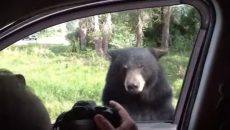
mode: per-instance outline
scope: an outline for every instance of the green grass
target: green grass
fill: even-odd
[[[102,90],[104,86],[106,73],[107,73],[109,62],[100,57],[97,56],[94,51],[90,50],[79,53],[70,53],[68,50],[69,48],[65,46],[51,46],[37,45],[33,45],[21,46],[12,46],[0,52],[1,62],[1,68],[6,68],[16,73],[20,73],[24,75],[26,79],[28,85],[33,92],[40,97],[43,102],[48,110],[50,115],[53,120],[62,112],[69,110],[77,100],[95,100],[100,106],[101,102],[101,96]],[[160,61],[164,67],[168,78],[170,83],[173,87],[174,97],[173,104],[176,105],[188,60],[188,54],[174,52],[170,52],[167,56],[163,57]]]
[[[189,59],[189,52],[178,53],[178,52],[171,51],[168,55],[165,56],[160,59],[160,62],[165,71],[165,73],[167,76],[169,82],[173,89],[173,94],[174,98],[173,101],[173,105],[176,106],[178,98],[179,98],[182,85],[183,81],[186,71]]]
[[[41,98],[48,110],[50,114],[52,119],[55,119],[61,112],[69,110],[76,101],[84,99],[85,100],[94,100],[100,104],[100,96],[103,88],[108,65],[109,62],[102,59],[92,52],[86,52],[92,54],[78,54],[64,53],[56,54],[49,50],[42,47],[15,47],[13,46],[4,50],[0,53],[1,59],[1,68],[7,68],[16,73],[20,73],[24,75],[26,79],[28,86],[30,86],[32,91]]]

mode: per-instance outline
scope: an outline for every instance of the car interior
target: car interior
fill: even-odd
[[[174,120],[165,122],[144,121],[137,122],[138,128],[140,130],[224,130],[228,130],[230,127],[230,116],[229,112],[230,104],[230,99],[229,95],[230,91],[229,86],[230,61],[228,59],[230,47],[228,41],[230,40],[229,25],[228,23],[230,19],[229,8],[230,2],[227,0],[135,0],[131,1],[127,0],[103,0],[99,1],[93,0],[67,0],[63,1],[59,0],[42,0],[36,1],[22,0],[18,1],[14,0],[3,0],[1,3],[0,14],[1,18],[0,23],[0,49],[3,53],[8,48],[20,42],[29,42],[37,44],[40,34],[50,28],[65,23],[71,24],[74,20],[85,19],[97,16],[104,18],[108,13],[115,17],[119,14],[123,14],[124,19],[129,16],[127,14],[135,10],[143,9],[142,11],[148,12],[152,11],[151,9],[156,12],[162,9],[161,7],[172,7],[182,12],[184,8],[182,7],[192,8],[196,11],[200,18],[194,23],[198,23],[198,30],[193,32],[194,36],[185,66],[185,69],[179,85],[179,91],[177,99],[174,104],[175,107]],[[119,45],[110,46],[111,47],[123,46],[126,47],[126,45]],[[65,64],[64,66],[67,68],[71,65]],[[118,23],[123,26],[122,22],[116,21]],[[2,64],[1,67],[7,67]],[[175,75],[171,75],[173,78]],[[166,57],[164,60],[167,61]],[[4,58],[0,55],[2,59]],[[16,65],[8,65],[12,66]]]

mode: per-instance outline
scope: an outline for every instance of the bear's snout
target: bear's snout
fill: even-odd
[[[127,73],[124,84],[125,88],[126,91],[130,93],[134,94],[142,92],[143,89],[145,84],[145,81],[142,75],[138,69],[136,70],[131,70]]]
[[[135,83],[129,83],[131,84],[127,84],[127,87],[128,91],[135,91],[137,88],[138,90],[139,84]]]

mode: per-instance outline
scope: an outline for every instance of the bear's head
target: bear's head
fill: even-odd
[[[26,81],[23,75],[19,74],[15,74],[8,70],[4,69],[0,69],[0,82],[5,85],[10,85],[15,86],[15,84],[16,84],[21,87],[24,88],[25,88],[26,84]]]
[[[128,93],[133,94],[140,94],[145,88],[149,88],[147,87],[155,84],[158,78],[158,75],[160,68],[158,61],[159,58],[168,52],[157,49],[149,48],[127,48],[125,49],[121,49],[109,51],[111,62],[110,71],[112,71],[111,73],[113,73],[112,76],[117,77],[116,80],[120,80],[116,82],[122,82],[125,89]],[[112,70],[111,69],[112,67],[114,69]]]
[[[10,71],[4,69],[0,69],[0,101],[1,105],[0,114],[3,118],[0,119],[1,121],[0,125],[4,128],[7,128],[11,130],[50,130],[51,128],[49,115],[45,107],[42,103],[40,99],[30,91],[26,84],[26,81],[23,75],[19,74],[15,74]]]

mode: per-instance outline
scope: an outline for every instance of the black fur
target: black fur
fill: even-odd
[[[110,100],[114,100],[118,102],[125,107],[133,118],[137,121],[145,121],[149,120],[154,121],[163,121],[172,120],[174,113],[174,109],[172,105],[172,91],[170,86],[164,75],[164,73],[161,67],[158,62],[157,52],[153,49],[141,48],[129,48],[127,49],[122,49],[116,50],[109,52],[111,59],[111,64],[107,74],[105,87],[104,87],[102,99],[104,105],[108,105]],[[141,66],[141,74],[146,82],[143,91],[139,93],[134,94],[127,92],[124,85],[124,81],[126,77],[127,72],[132,71]],[[124,70],[124,65],[127,67]]]
[[[29,91],[26,85],[25,79],[23,75],[19,74],[14,74],[9,71],[0,69],[0,125],[1,129],[12,130],[50,130],[51,128],[50,118],[46,109],[39,98]]]

